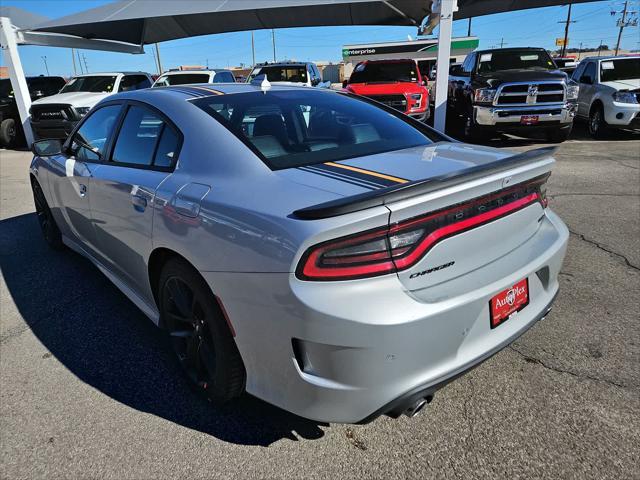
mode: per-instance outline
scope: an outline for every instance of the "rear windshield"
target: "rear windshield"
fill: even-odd
[[[378,82],[382,83],[395,82],[417,82],[419,78],[417,67],[413,62],[391,62],[389,63],[363,63],[356,66],[350,78],[349,83],[374,83]]]
[[[640,79],[640,57],[638,58],[621,59],[601,61],[600,66],[601,70],[600,75],[600,82],[616,81],[636,79]]]
[[[307,74],[305,66],[264,66],[255,75],[259,75],[265,74],[270,82],[276,82],[280,81],[306,83],[307,81]]]
[[[529,50],[517,51],[511,50],[509,51],[497,51],[489,53],[480,53],[479,58],[478,72],[483,73],[519,69],[538,69],[551,70],[557,68],[548,53],[544,50]]]
[[[165,75],[158,78],[153,86],[156,87],[163,86],[192,84],[205,83],[209,83],[209,74],[205,73],[197,73],[192,74],[183,74]]]
[[[270,168],[274,170],[322,163],[375,154],[430,144],[441,139],[437,133],[419,130],[400,117],[364,100],[334,92],[311,90],[273,90],[265,93],[255,92],[208,97],[195,100],[192,102],[218,120],[257,153]]]
[[[108,93],[112,92],[116,80],[116,76],[92,76],[88,77],[80,77],[72,78],[60,91],[60,93],[80,92]]]

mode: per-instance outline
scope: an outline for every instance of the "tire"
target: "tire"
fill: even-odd
[[[158,292],[161,325],[166,329],[179,363],[191,384],[197,392],[202,393],[210,400],[216,403],[225,403],[238,397],[244,392],[245,382],[245,369],[240,355],[222,312],[207,284],[197,271],[184,260],[177,258],[170,258],[164,266],[159,279]]]
[[[61,233],[49,207],[43,192],[39,184],[36,180],[32,180],[32,188],[37,217],[46,243],[52,248],[56,250],[62,250],[64,246]]]
[[[589,114],[588,125],[588,129],[589,133],[593,138],[597,139],[601,139],[605,137],[608,131],[608,126],[605,120],[604,115],[604,111],[602,105],[596,103],[591,109]]]
[[[572,129],[572,125],[571,127],[562,129],[553,129],[546,132],[546,139],[551,143],[561,143],[567,140],[570,136]]]
[[[7,147],[11,148],[24,145],[24,135],[21,126],[12,118],[7,118],[0,123],[0,142]]]

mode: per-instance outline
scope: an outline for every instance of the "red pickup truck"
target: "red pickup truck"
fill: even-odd
[[[417,63],[413,60],[406,60],[387,60],[365,61],[357,64],[349,80],[345,83],[344,88],[352,93],[370,98],[402,112],[424,123],[430,116],[428,93],[426,85],[426,78],[422,79]]]

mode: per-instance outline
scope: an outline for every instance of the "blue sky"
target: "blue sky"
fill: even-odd
[[[416,29],[412,27],[322,27],[283,29],[276,30],[277,59],[340,61],[341,48],[344,44],[406,40],[408,34],[415,37]],[[555,38],[563,36],[564,25],[556,22],[566,19],[567,6],[558,6],[539,9],[511,12],[475,18],[472,23],[472,34],[480,37],[480,47],[497,46],[503,38],[506,46],[537,46],[553,49]],[[164,70],[183,64],[226,67],[252,63],[250,32],[232,33],[198,37],[162,43],[160,49]],[[569,47],[577,47],[581,44],[596,47],[601,42],[615,46],[618,30],[615,24],[617,16],[611,16],[610,10],[620,10],[623,2],[599,1],[597,2],[573,5],[572,18],[578,22],[571,25]],[[50,74],[70,76],[73,72],[70,49],[26,46],[19,49],[26,75],[46,74],[42,56],[46,56]],[[83,50],[89,72],[120,70],[142,70],[155,73],[156,69],[151,46],[144,55],[135,55]],[[105,0],[1,0],[4,6],[14,6],[49,17],[55,18],[109,3]],[[271,31],[255,31],[256,61],[272,60]],[[625,29],[621,47],[628,49],[640,49],[640,34],[638,27]],[[467,31],[467,20],[454,22],[454,36],[464,36]],[[631,2],[634,10],[640,9],[637,1]]]

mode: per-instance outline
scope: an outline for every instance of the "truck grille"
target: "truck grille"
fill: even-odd
[[[75,120],[76,115],[74,109],[69,104],[47,104],[45,105],[32,105],[31,110],[31,116],[34,121],[45,121],[50,120],[54,121],[71,120]]]
[[[494,104],[497,105],[529,105],[559,103],[563,103],[565,99],[565,86],[563,82],[551,83],[528,83],[506,84],[499,87]]]
[[[405,95],[370,95],[366,97],[376,101],[377,101],[402,112],[405,112],[407,108],[407,101]]]

